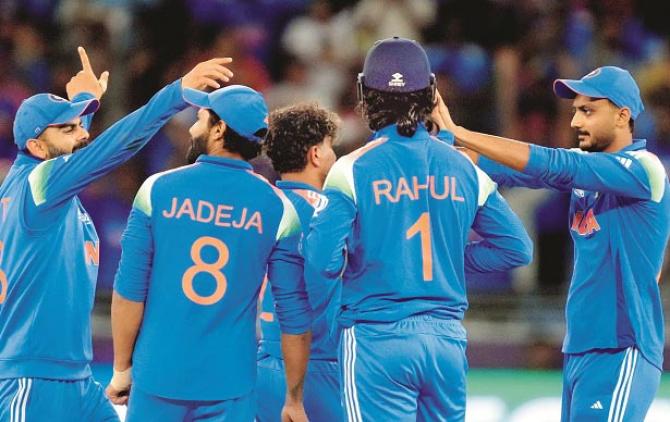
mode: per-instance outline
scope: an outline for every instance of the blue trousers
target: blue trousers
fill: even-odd
[[[423,421],[438,422],[442,421],[459,422],[465,420],[467,359],[465,355],[466,345],[466,333],[460,321],[439,319],[426,315],[417,315],[392,323],[359,323],[343,330],[340,346],[340,357],[346,419],[351,422],[392,421],[396,422]]]
[[[81,380],[56,380],[37,378],[20,378],[0,379],[0,422],[62,422],[80,421],[103,422],[119,422],[119,417],[106,397],[102,386],[91,377]]]
[[[138,388],[133,387],[129,398],[126,422],[189,422],[193,421],[222,422],[250,422],[254,420],[255,409],[253,392],[241,397],[227,400],[213,401],[203,401],[168,399],[147,393]]]
[[[660,384],[661,371],[646,360],[635,347],[630,347],[625,349],[612,349],[592,351],[586,353],[565,355],[563,377],[562,422],[597,421],[618,422],[643,421]]]
[[[305,410],[310,421],[321,422],[343,422],[342,406],[339,377],[339,366],[337,362],[320,360],[309,360],[304,387],[304,402]],[[256,387],[257,399],[257,422],[279,422],[282,408],[285,400],[286,384],[283,360],[272,356],[267,355],[259,359],[257,370],[257,383]]]

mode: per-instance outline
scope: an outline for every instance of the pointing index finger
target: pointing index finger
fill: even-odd
[[[213,62],[217,64],[225,64],[233,62],[233,59],[229,57],[224,57],[222,58],[215,58],[211,60]]]
[[[83,70],[92,73],[94,73],[90,63],[89,59],[85,50],[83,47],[79,46],[78,51],[80,58]]]

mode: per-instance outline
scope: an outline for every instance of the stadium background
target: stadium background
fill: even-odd
[[[555,77],[579,77],[599,65],[612,64],[630,69],[641,87],[647,111],[636,122],[636,137],[648,138],[649,146],[670,169],[670,33],[663,2],[622,0],[328,0],[0,0],[0,180],[4,177],[16,153],[12,138],[12,119],[21,100],[34,93],[46,91],[64,95],[64,85],[78,69],[77,45],[85,46],[96,71],[111,70],[110,85],[92,131],[94,135],[147,100],[157,90],[192,67],[198,61],[215,56],[233,56],[234,83],[250,85],[264,93],[271,109],[299,101],[315,101],[338,112],[344,121],[336,150],[341,154],[358,146],[370,135],[354,110],[354,80],[366,51],[374,40],[395,35],[421,40],[426,47],[441,89],[456,121],[468,127],[556,147],[573,147],[574,135],[569,128],[570,103],[556,100],[550,88]],[[571,242],[567,228],[568,195],[551,192],[517,189],[503,192],[523,220],[535,242],[535,258],[532,266],[513,272],[468,279],[471,308],[465,318],[469,334],[470,384],[469,421],[551,420],[560,392],[560,342],[564,331],[563,306],[571,268]],[[182,164],[194,113],[190,110],[177,115],[134,160],[88,188],[81,196],[94,221],[101,239],[100,274],[94,319],[96,372],[103,383],[110,375],[111,347],[108,301],[120,252],[119,242],[134,193],[147,175]],[[666,420],[670,410],[670,378],[666,375],[649,420]],[[662,288],[667,316],[669,289]],[[259,162],[259,169],[272,177],[266,163]],[[660,283],[668,280],[668,258]]]

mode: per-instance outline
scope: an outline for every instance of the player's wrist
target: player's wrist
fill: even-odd
[[[109,385],[118,391],[122,391],[128,389],[132,382],[132,366],[129,366],[126,370],[120,371],[115,368],[113,370],[113,375],[110,381]]]

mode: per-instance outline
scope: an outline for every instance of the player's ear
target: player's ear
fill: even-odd
[[[45,160],[49,157],[46,149],[42,141],[37,139],[33,138],[27,141],[25,149],[34,157],[40,159]]]
[[[213,127],[214,135],[216,139],[221,138],[223,138],[223,136],[227,128],[226,124],[223,120],[219,120]]]
[[[625,107],[618,109],[617,117],[616,126],[622,128],[629,128],[629,122],[632,118],[630,110],[626,107]]]
[[[318,167],[320,162],[321,153],[318,145],[312,145],[308,150],[307,155],[307,159],[308,163],[315,167]]]

